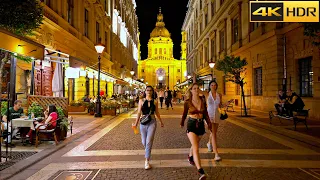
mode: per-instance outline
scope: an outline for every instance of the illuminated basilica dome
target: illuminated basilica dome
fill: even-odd
[[[165,27],[165,23],[163,21],[163,14],[161,12],[161,8],[157,17],[157,21],[156,26],[153,30],[150,35],[151,38],[156,37],[165,37],[170,38],[170,36],[171,36],[169,32]]]

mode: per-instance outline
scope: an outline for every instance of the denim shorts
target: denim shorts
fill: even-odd
[[[197,119],[191,118],[189,117],[187,124],[187,129],[186,131],[187,133],[192,132],[199,136],[201,136],[205,134],[205,129],[204,120],[202,119]]]

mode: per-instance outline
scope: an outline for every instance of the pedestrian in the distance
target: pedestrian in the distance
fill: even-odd
[[[219,125],[220,121],[221,123],[219,108],[223,108],[222,101],[222,96],[221,94],[217,92],[218,86],[217,82],[213,80],[209,84],[209,92],[206,91],[202,92],[206,98],[207,104],[207,109],[208,113],[212,126],[212,130],[210,134],[209,140],[207,144],[208,150],[210,152],[214,152],[215,156],[214,160],[216,161],[220,161],[221,159],[218,153],[217,142],[217,132]]]
[[[140,120],[140,127],[142,143],[145,149],[145,169],[147,170],[151,168],[150,162],[151,152],[152,147],[155,133],[157,126],[157,124],[155,116],[156,115],[158,120],[160,121],[161,127],[165,127],[159,113],[157,100],[155,98],[155,94],[154,90],[152,86],[148,86],[146,87],[145,96],[141,99],[139,100],[138,107],[138,111],[136,120],[133,126],[137,126]]]
[[[162,109],[163,102],[164,98],[164,92],[162,88],[159,92],[159,97],[161,109]]]
[[[170,104],[172,109],[173,109],[172,103],[172,99],[173,95],[172,97],[172,92],[169,88],[168,86],[167,89],[165,92],[165,102],[167,106],[167,109],[168,111]]]
[[[187,99],[184,104],[184,110],[180,126],[183,127],[188,114],[187,129],[187,135],[190,141],[192,146],[191,146],[188,158],[189,163],[196,166],[198,170],[200,177],[199,179],[202,180],[206,179],[207,176],[204,171],[201,165],[199,151],[199,143],[202,137],[205,133],[205,128],[204,119],[208,125],[208,129],[210,130],[212,129],[210,120],[208,115],[205,98],[203,96],[199,97],[199,88],[198,84],[194,83],[188,88],[187,95]]]

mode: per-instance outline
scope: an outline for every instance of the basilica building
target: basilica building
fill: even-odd
[[[166,28],[163,19],[163,15],[160,10],[157,19],[156,26],[150,34],[150,38],[148,44],[148,58],[143,60],[139,59],[138,64],[138,78],[142,80],[145,83],[158,89],[170,87],[171,91],[175,85],[186,80],[186,64],[185,48],[182,48],[182,55],[180,60],[174,59],[173,54],[173,42],[171,38],[171,34],[169,32]],[[182,42],[182,47],[184,47],[183,44],[183,39]]]

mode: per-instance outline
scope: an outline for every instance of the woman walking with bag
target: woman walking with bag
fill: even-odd
[[[218,155],[217,144],[217,132],[220,121],[220,115],[219,108],[222,108],[222,96],[221,94],[217,92],[218,86],[217,82],[213,80],[209,84],[209,93],[203,92],[206,98],[207,104],[207,109],[208,113],[212,126],[212,130],[210,134],[209,140],[207,144],[208,150],[210,152],[215,152],[215,156],[214,160],[216,161],[220,161],[221,159],[222,158]]]
[[[189,114],[187,125],[187,135],[190,141],[192,146],[191,146],[189,154],[188,159],[191,165],[195,165],[197,168],[200,175],[199,180],[205,180],[207,176],[201,166],[199,151],[199,143],[203,134],[205,134],[205,130],[204,119],[205,119],[208,125],[208,129],[211,130],[211,123],[209,119],[205,99],[199,96],[199,87],[195,82],[188,88],[187,95],[187,99],[184,104],[184,110],[182,118],[180,125],[182,127],[184,126],[184,122]]]
[[[147,170],[151,168],[151,166],[149,162],[150,160],[152,147],[157,124],[155,116],[156,115],[158,120],[160,121],[161,127],[164,127],[158,108],[158,103],[156,99],[155,101],[155,94],[154,90],[151,86],[147,86],[146,89],[144,98],[139,100],[137,117],[135,122],[132,126],[137,126],[139,121],[140,121],[140,127],[142,143],[145,149],[145,169]],[[141,119],[140,120],[141,113],[142,115]]]

